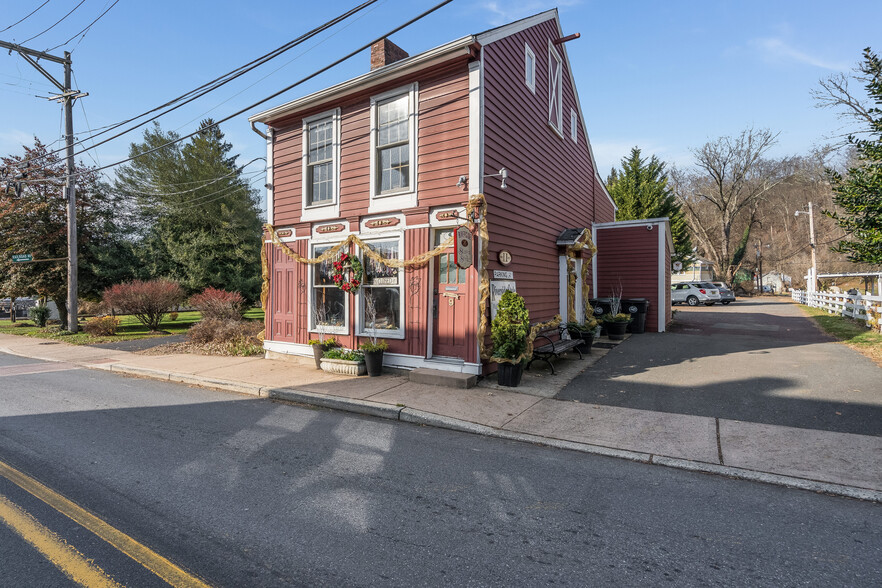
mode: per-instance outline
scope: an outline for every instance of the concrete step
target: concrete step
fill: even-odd
[[[418,368],[409,372],[408,377],[410,382],[455,388],[468,389],[476,386],[477,382],[477,376],[473,374],[460,373],[426,368]]]

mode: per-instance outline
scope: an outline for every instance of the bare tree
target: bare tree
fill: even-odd
[[[681,203],[694,238],[702,254],[715,264],[727,281],[731,281],[744,260],[752,231],[759,223],[758,208],[770,191],[787,179],[791,171],[789,158],[774,160],[765,158],[766,153],[776,142],[778,134],[766,129],[757,130],[750,128],[733,137],[727,136],[716,139],[693,151],[695,158],[695,169],[688,172],[672,171],[674,189]]]
[[[817,88],[810,91],[811,96],[815,100],[817,108],[832,108],[838,110],[837,117],[847,122],[846,126],[841,129],[833,137],[841,139],[839,146],[848,143],[845,139],[849,136],[869,133],[874,123],[872,106],[869,106],[849,88],[849,82],[857,82],[860,87],[858,91],[863,93],[866,86],[871,80],[870,76],[858,66],[853,69],[853,74],[837,73],[819,80]]]

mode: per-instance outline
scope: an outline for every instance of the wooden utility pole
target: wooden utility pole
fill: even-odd
[[[65,118],[66,158],[66,185],[64,191],[65,200],[67,204],[68,286],[67,306],[68,312],[68,331],[75,333],[78,329],[77,317],[78,311],[77,291],[78,293],[77,275],[78,267],[75,174],[73,120],[73,106],[75,99],[89,95],[71,88],[72,64],[70,53],[65,51],[63,58],[0,40],[0,47],[16,52],[61,91],[60,95],[50,97],[50,99],[63,102]],[[38,63],[40,59],[62,64],[64,68],[64,83],[60,83]]]

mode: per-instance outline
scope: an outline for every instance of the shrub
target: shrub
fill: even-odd
[[[81,315],[95,316],[106,312],[104,306],[103,302],[99,302],[87,300],[78,300],[78,314]]]
[[[86,321],[82,328],[83,331],[91,335],[102,336],[108,336],[115,335],[117,331],[120,322],[118,318],[111,316],[101,316],[92,318]]]
[[[202,313],[203,318],[222,319],[240,319],[243,314],[245,301],[240,293],[236,292],[230,292],[220,289],[209,287],[202,292],[191,297],[190,304]]]
[[[27,311],[30,318],[38,327],[42,328],[46,327],[51,312],[48,306],[36,306],[32,307]]]
[[[362,352],[355,350],[351,350],[343,348],[336,348],[325,351],[324,357],[330,359],[337,359],[351,361],[364,362],[364,356]]]
[[[500,299],[496,316],[491,323],[491,335],[494,349],[493,355],[500,358],[515,359],[526,351],[528,334],[530,329],[529,324],[529,312],[522,297],[513,291],[505,291]]]
[[[177,320],[179,316],[179,313],[177,312],[173,312],[169,313],[169,320],[173,322]]]
[[[165,314],[182,303],[185,297],[185,293],[179,284],[169,280],[159,279],[148,281],[135,280],[131,282],[115,285],[105,290],[103,296],[104,303],[110,308],[117,310],[122,313],[134,315],[138,321],[152,331],[158,331],[161,322]]]

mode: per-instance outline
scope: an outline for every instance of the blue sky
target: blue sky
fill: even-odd
[[[391,38],[412,55],[449,41],[558,6],[565,34],[580,32],[582,38],[566,43],[590,137],[603,178],[635,146],[680,168],[691,165],[691,149],[719,136],[736,134],[747,127],[768,128],[781,134],[773,155],[801,154],[824,142],[842,126],[833,111],[816,109],[809,93],[821,77],[853,68],[867,45],[882,53],[878,0],[830,1],[624,1],[566,0],[556,4],[530,0],[498,1],[455,1]],[[192,2],[121,0],[83,37],[51,53],[72,49],[77,88],[89,93],[75,108],[75,133],[79,136],[147,110],[243,64],[352,7],[356,0],[315,2],[271,0]],[[272,93],[344,55],[435,4],[427,0],[385,0],[308,44],[294,49],[248,75],[161,119],[162,128],[189,134],[206,115],[220,119]],[[0,154],[19,153],[35,134],[48,144],[61,139],[61,107],[42,97],[54,92],[48,82],[18,55],[0,51]],[[247,115],[365,73],[370,68],[367,51],[311,81],[221,126],[243,162],[266,153],[261,139],[249,129]],[[113,0],[86,0],[71,15],[48,32],[24,44],[40,51],[56,46],[78,32],[112,4]],[[21,42],[51,26],[81,0],[52,0],[28,19],[0,34],[0,41]],[[139,130],[82,156],[87,163],[105,165],[126,157],[129,143],[141,139]],[[0,29],[5,28],[41,5],[45,0],[3,0]],[[60,79],[62,66],[43,62]]]

